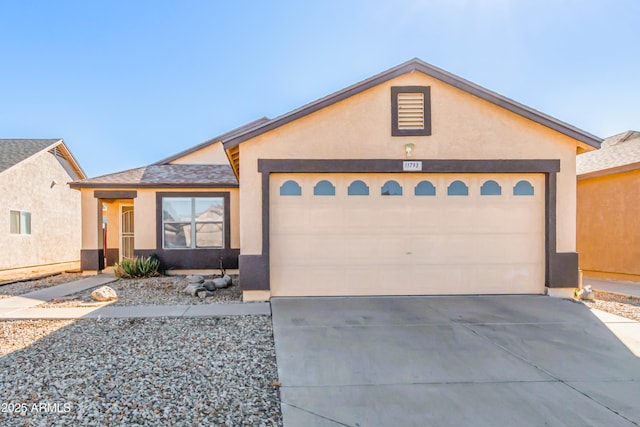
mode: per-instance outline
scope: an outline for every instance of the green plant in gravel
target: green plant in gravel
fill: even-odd
[[[159,276],[160,262],[158,258],[155,254],[151,254],[149,257],[136,257],[132,259],[125,259],[120,263],[116,263],[114,266],[114,272],[117,277],[128,278],[137,278]]]

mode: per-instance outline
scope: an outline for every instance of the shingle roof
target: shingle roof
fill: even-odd
[[[576,169],[577,175],[582,175],[594,172],[606,170],[640,162],[640,132],[634,131],[627,131],[607,138],[602,142],[600,150],[598,150],[578,155],[576,161]]]
[[[0,172],[1,172],[15,165],[41,151],[61,140],[62,139],[0,139]]]
[[[231,167],[226,165],[178,164],[165,164],[163,165],[152,165],[101,176],[71,183],[71,188],[128,188],[151,187],[189,187],[193,188],[212,187],[238,187],[238,182]]]

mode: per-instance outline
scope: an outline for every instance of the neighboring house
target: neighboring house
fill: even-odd
[[[587,276],[640,282],[640,131],[627,131],[604,140],[600,150],[577,156],[577,245],[580,256],[580,267]]]
[[[0,235],[0,277],[8,277],[23,273],[61,270],[79,267],[81,240],[81,202],[78,192],[70,189],[68,183],[86,177],[82,170],[64,143],[62,139],[0,139],[0,218],[3,225]]]
[[[274,119],[262,119],[144,169],[78,182],[71,185],[83,191],[83,269],[101,270],[100,207],[104,200],[133,205],[134,217],[133,255],[157,252],[165,265],[180,268],[215,268],[219,255],[230,263],[239,254],[240,281],[246,301],[274,296],[339,295],[484,294],[543,293],[546,287],[575,287],[579,281],[575,231],[576,202],[575,173],[576,154],[599,148],[601,139],[421,61],[415,59]],[[199,248],[199,232],[215,230],[203,238]],[[224,209],[224,219],[209,212]]]

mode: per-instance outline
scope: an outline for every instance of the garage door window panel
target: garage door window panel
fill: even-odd
[[[414,190],[414,194],[417,196],[435,196],[436,194],[436,189],[434,185],[429,181],[421,181],[421,182],[417,184]]]
[[[322,180],[317,183],[314,188],[314,196],[335,196],[335,186],[330,182],[326,180]]]
[[[452,182],[449,186],[447,190],[447,194],[450,196],[468,196],[468,189],[467,185],[463,182],[459,180],[457,180]]]
[[[389,180],[391,181],[388,181],[382,186],[381,191],[381,195],[384,196],[402,196],[402,188],[399,183],[393,180]]]
[[[501,195],[501,187],[496,181],[490,180],[484,183],[481,187],[480,195],[485,196],[497,196]]]
[[[296,181],[292,180],[288,180],[280,186],[280,196],[301,196],[302,192],[300,185]]]
[[[348,188],[348,195],[351,196],[368,196],[369,194],[369,188],[366,184],[366,183],[360,180],[356,180],[351,183]]]
[[[513,191],[513,195],[516,196],[533,196],[534,194],[534,188],[532,184],[528,181],[524,180],[521,180],[514,186]]]

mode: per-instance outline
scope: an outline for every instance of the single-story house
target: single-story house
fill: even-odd
[[[69,188],[68,182],[86,178],[85,174],[62,139],[0,139],[0,217],[4,225],[0,234],[0,280],[8,279],[34,273],[78,268],[81,243],[81,208],[80,193]]]
[[[83,269],[102,270],[101,203],[133,206],[133,255],[156,252],[165,265],[181,269],[215,268],[219,258],[228,266],[238,262],[245,300],[284,296],[544,293],[546,287],[575,287],[578,282],[578,255],[576,251],[576,154],[599,148],[601,139],[415,58],[407,62],[274,119],[262,119],[144,168],[72,183],[83,193]]]
[[[605,139],[600,150],[582,154],[577,157],[577,247],[580,254],[580,267],[585,275],[592,277],[640,282],[640,132],[628,131]]]

